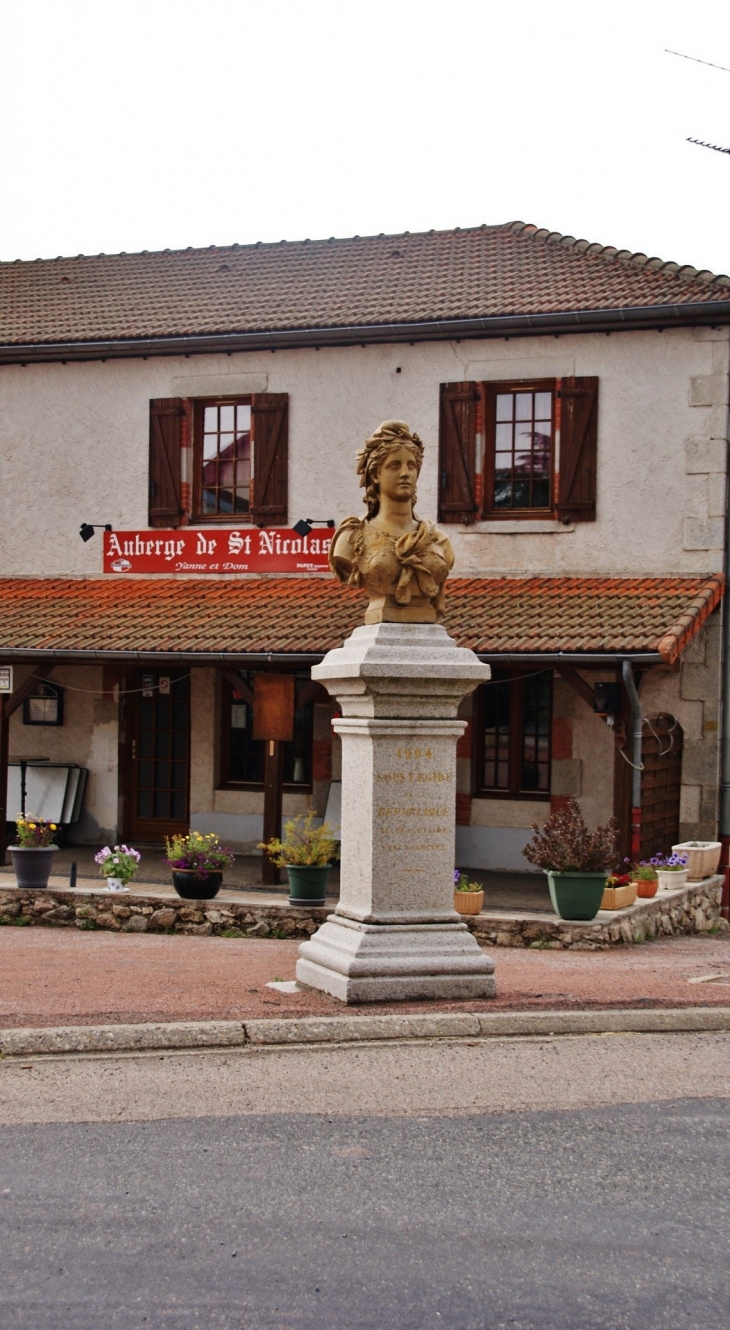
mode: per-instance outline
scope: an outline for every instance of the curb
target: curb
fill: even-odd
[[[498,1012],[482,1014],[454,1013],[427,1015],[344,1016],[230,1021],[7,1029],[0,1032],[0,1055],[4,1057],[55,1054],[132,1052],[136,1051],[275,1046],[423,1039],[445,1039],[625,1033],[661,1033],[730,1031],[730,1007],[693,1007],[680,1009]]]

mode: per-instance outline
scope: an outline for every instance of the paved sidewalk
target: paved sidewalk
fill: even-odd
[[[495,949],[498,997],[485,1001],[369,1004],[347,1009],[325,995],[308,991],[288,995],[266,987],[267,981],[293,979],[298,944],[291,941],[97,933],[45,929],[5,927],[0,930],[0,1027],[227,1019],[360,1013],[574,1009],[724,1005],[730,1004],[730,939],[701,936],[685,937],[598,952]],[[716,975],[721,982],[691,982]]]

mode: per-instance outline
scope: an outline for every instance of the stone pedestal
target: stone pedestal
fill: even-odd
[[[337,698],[344,714],[333,724],[342,741],[341,894],[336,911],[300,950],[296,970],[297,980],[349,1003],[421,998],[466,999],[495,995],[494,963],[484,954],[452,905],[455,841],[456,743],[467,723],[455,718],[459,702],[480,682],[489,678],[489,669],[470,651],[458,648],[441,625],[380,623],[357,628],[342,648],[332,651],[311,673]]]

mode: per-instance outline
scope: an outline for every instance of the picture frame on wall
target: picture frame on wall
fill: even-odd
[[[63,725],[63,690],[60,686],[49,683],[39,683],[35,691],[26,698],[23,703],[23,725],[46,726],[53,726],[57,727]]]

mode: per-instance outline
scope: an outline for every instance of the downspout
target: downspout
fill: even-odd
[[[719,831],[722,846],[720,868],[724,878],[721,901],[721,915],[725,920],[730,919],[730,605],[725,597],[723,602],[722,619],[722,655],[721,700],[722,728],[720,763],[720,808]],[[726,596],[730,574],[730,510],[727,487],[730,482],[730,442],[726,451],[725,539],[724,566],[726,582]]]
[[[622,661],[622,674],[628,697],[632,715],[631,763],[632,767],[631,800],[631,835],[630,856],[633,862],[638,862],[641,854],[641,791],[642,717],[640,701],[636,687],[631,660]]]

